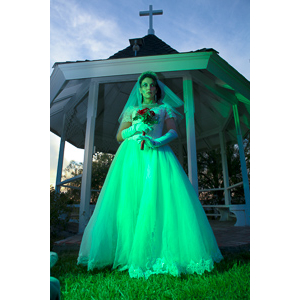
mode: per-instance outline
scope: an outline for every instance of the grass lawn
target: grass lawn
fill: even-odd
[[[93,299],[217,299],[250,299],[250,252],[244,252],[235,254],[223,253],[224,260],[217,264],[212,272],[205,272],[202,276],[194,274],[192,275],[182,275],[178,278],[171,275],[151,275],[148,280],[140,279],[133,279],[129,277],[128,271],[121,272],[107,268],[100,270],[95,270],[88,272],[86,267],[77,265],[77,251],[58,253],[59,259],[55,266],[51,270],[51,276],[55,277],[60,280],[61,288],[61,299],[74,300]]]

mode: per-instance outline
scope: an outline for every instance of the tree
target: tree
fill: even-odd
[[[216,148],[208,151],[197,152],[198,181],[199,189],[208,189],[221,188],[224,186],[221,154],[220,148]],[[242,177],[239,154],[239,149],[237,144],[231,144],[226,147],[227,160],[229,177],[229,186],[243,181]],[[200,200],[206,200],[206,204],[225,204],[224,192],[222,191],[206,192],[201,193]],[[231,190],[232,203],[243,203],[244,199],[244,193],[243,186],[239,186]],[[244,140],[243,143],[246,161],[246,165],[248,170],[248,174],[250,177],[250,133]],[[184,156],[184,168],[187,174],[187,156]]]
[[[101,190],[108,172],[110,166],[113,160],[114,155],[106,153],[98,152],[93,156],[92,169],[91,190]],[[71,161],[69,165],[64,169],[63,176],[63,180],[82,174],[83,170],[83,164],[73,161]],[[64,188],[64,192],[68,198],[78,203],[80,202],[80,193],[81,179],[77,179],[79,180],[74,181],[68,185],[78,188],[76,189],[68,188]],[[100,192],[91,192],[91,203],[96,203]]]

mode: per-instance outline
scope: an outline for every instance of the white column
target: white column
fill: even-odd
[[[83,232],[88,222],[90,215],[90,210],[91,188],[92,164],[92,158],[94,146],[94,136],[96,117],[98,100],[98,96],[99,84],[92,82],[89,89],[86,129],[85,140],[84,158],[83,167],[82,181],[81,190],[81,196],[79,218],[79,233]]]
[[[194,107],[193,84],[191,76],[185,76],[183,79],[184,106],[186,118],[186,124],[187,146],[188,168],[188,175],[191,182],[198,196],[199,195],[198,184],[197,162],[196,147],[195,128],[194,115],[195,111]]]
[[[227,188],[229,187],[229,183],[228,166],[226,151],[226,145],[223,131],[222,130],[219,134],[221,151],[222,163],[223,177],[224,187],[225,205],[229,205],[231,203],[231,199],[230,192]]]
[[[250,192],[248,176],[245,158],[243,143],[242,135],[240,125],[238,110],[238,108],[236,104],[233,105],[233,109],[237,138],[238,142],[240,159],[242,174],[244,191],[245,195],[246,211],[245,209],[246,217],[246,225],[250,225]]]
[[[63,163],[64,154],[65,144],[66,126],[66,114],[64,114],[63,119],[62,131],[60,143],[59,153],[57,169],[56,180],[56,184],[55,188],[56,192],[60,193],[60,185],[57,185],[61,182]]]

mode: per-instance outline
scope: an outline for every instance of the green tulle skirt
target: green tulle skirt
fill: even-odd
[[[139,145],[136,141],[128,139],[124,141],[120,146],[110,168],[93,214],[84,232],[79,253],[78,264],[87,265],[88,270],[110,266],[121,271],[128,269],[130,277],[137,278],[143,277],[147,279],[151,274],[163,274],[168,273],[178,277],[181,273],[194,273],[201,274],[205,271],[211,271],[215,263],[223,259],[212,230],[196,193],[187,176],[176,157],[168,145],[152,150],[146,147],[142,152]]]

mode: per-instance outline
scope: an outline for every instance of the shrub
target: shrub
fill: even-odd
[[[57,236],[61,231],[65,230],[68,224],[70,218],[70,214],[72,210],[72,207],[68,207],[68,204],[70,204],[70,202],[66,194],[64,193],[57,193],[54,188],[55,187],[50,187],[50,236],[53,237]]]

